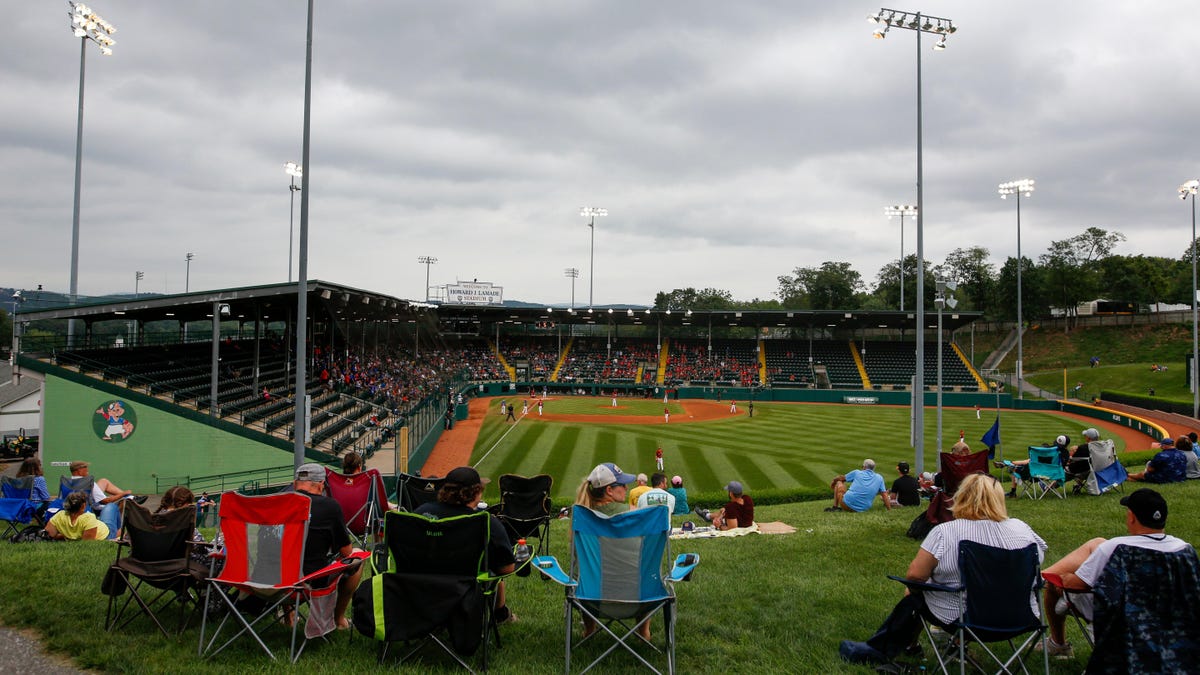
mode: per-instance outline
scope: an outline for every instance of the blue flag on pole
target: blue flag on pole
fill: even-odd
[[[980,442],[993,449],[1001,443],[1000,436],[1000,419],[998,415],[994,423],[982,437]]]

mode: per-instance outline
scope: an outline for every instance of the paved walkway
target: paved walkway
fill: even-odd
[[[32,631],[22,631],[0,626],[0,674],[22,674],[37,673],[41,675],[72,675],[86,672],[73,667],[66,658],[44,654],[40,642]]]

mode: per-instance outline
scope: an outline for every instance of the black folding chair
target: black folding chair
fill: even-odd
[[[399,506],[402,510],[413,512],[423,504],[437,501],[437,494],[445,478],[415,476],[401,472],[398,477],[398,487],[397,487]]]
[[[1019,665],[1022,672],[1028,672],[1023,658],[1036,644],[1045,640],[1046,627],[1040,619],[1042,579],[1039,572],[1038,548],[1033,544],[1013,551],[968,541],[959,543],[958,560],[961,582],[957,587],[912,581],[896,576],[888,577],[904,584],[914,593],[932,591],[957,594],[960,613],[957,620],[947,623],[935,623],[953,637],[941,650],[934,639],[929,618],[921,617],[925,632],[943,673],[948,675],[950,663],[958,661],[960,673],[965,673],[967,663],[980,670],[985,670],[966,650],[967,642],[976,642],[1004,673],[1010,673],[1013,665]],[[1011,652],[1006,658],[988,645],[1006,641]],[[1049,659],[1043,643],[1042,658],[1045,672],[1049,673]],[[1022,636],[1028,636],[1018,644],[1014,641]]]
[[[536,555],[544,555],[549,553],[549,544],[551,513],[551,503],[550,494],[553,484],[552,477],[545,474],[529,477],[512,474],[504,474],[498,480],[500,495],[499,503],[489,507],[489,511],[496,515],[505,526],[511,541],[534,538],[538,540]],[[525,567],[523,571],[528,574],[529,567]]]
[[[154,514],[132,501],[124,503],[124,537],[119,540],[115,561],[106,574],[102,583],[102,591],[109,596],[105,627],[109,632],[127,625],[141,614],[148,616],[166,637],[171,635],[155,613],[175,604],[179,605],[179,622],[176,633],[181,633],[199,606],[199,591],[208,575],[208,568],[191,557],[196,513],[194,506]],[[124,616],[133,602],[141,612]],[[127,591],[129,595],[122,603],[117,599]]]
[[[499,647],[499,634],[491,617],[498,578],[489,573],[487,546],[490,540],[491,515],[482,511],[460,516],[437,519],[414,513],[395,511],[385,514],[384,539],[389,551],[388,569],[363,583],[355,594],[353,605],[353,623],[360,632],[382,642],[379,658],[382,663],[391,644],[404,643],[406,650],[399,662],[408,661],[427,644],[436,644],[462,667],[474,673],[469,661],[478,651],[481,670],[487,670],[490,635]]]

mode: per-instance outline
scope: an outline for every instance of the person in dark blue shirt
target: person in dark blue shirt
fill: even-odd
[[[1144,471],[1129,474],[1129,479],[1135,481],[1141,481],[1160,484],[1164,483],[1183,482],[1186,478],[1187,459],[1186,455],[1175,447],[1175,441],[1169,437],[1164,437],[1160,442],[1160,451],[1148,462]]]

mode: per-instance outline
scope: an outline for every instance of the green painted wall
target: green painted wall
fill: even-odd
[[[58,476],[69,473],[66,467],[54,467],[51,462],[89,461],[93,476],[108,478],[122,488],[139,493],[152,493],[155,488],[155,478],[198,476],[279,466],[290,463],[290,454],[277,448],[92,387],[47,374],[45,384],[42,448],[44,469],[52,492],[57,489]],[[114,399],[124,400],[138,420],[133,432],[123,441],[103,441],[94,429],[97,408]]]

